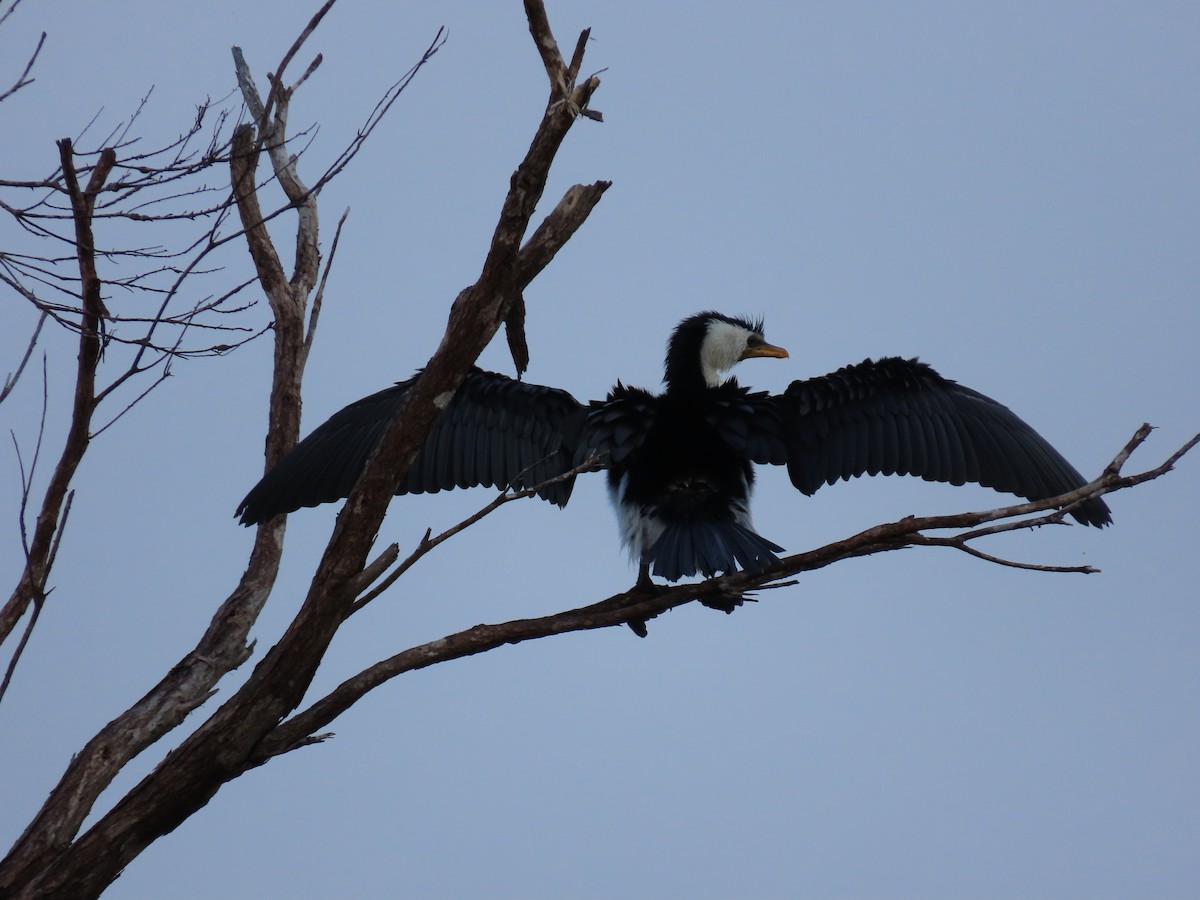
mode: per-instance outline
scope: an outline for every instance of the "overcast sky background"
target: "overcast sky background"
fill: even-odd
[[[1200,596],[1197,557],[1200,458],[1187,458],[1174,475],[1111,499],[1116,525],[1104,532],[1076,527],[1007,536],[983,549],[1027,561],[1100,567],[1095,576],[1030,574],[935,550],[888,554],[829,567],[730,616],[692,607],[653,620],[646,641],[620,628],[539,641],[406,676],[380,689],[335,723],[336,740],[289,755],[226,786],[207,807],[136,860],[108,893],[112,898],[457,897],[1192,897],[1200,895]],[[592,25],[585,71],[607,67],[594,102],[606,123],[579,122],[559,153],[543,212],[574,182],[614,181],[592,218],[527,293],[531,380],[599,398],[615,380],[656,387],[670,327],[698,309],[766,316],[767,336],[793,355],[741,366],[741,381],[772,390],[871,355],[911,354],[1014,408],[1089,476],[1097,474],[1144,420],[1159,427],[1129,468],[1151,468],[1200,428],[1200,7],[1191,3],[718,3],[550,2],[550,20],[565,51]],[[476,278],[509,179],[540,119],[548,87],[519,4],[340,2],[292,67],[293,76],[320,50],[326,61],[293,102],[292,125],[321,124],[302,169],[310,179],[342,148],[382,93],[446,24],[450,38],[348,170],[320,197],[326,249],[338,214],[350,207],[305,385],[305,433],[346,403],[407,376],[433,352],[453,296]],[[271,347],[263,340],[227,358],[190,363],[88,451],[48,605],[0,714],[0,844],[15,839],[84,740],[138,697],[193,644],[240,573],[252,540],[231,512],[259,475]],[[99,111],[103,134],[155,87],[138,131],[156,145],[186,127],[196,102],[234,89],[229,45],[240,44],[262,84],[318,3],[25,2],[0,32],[0,83],[15,80],[42,29],[50,33],[31,85],[1,105],[0,178],[37,178],[56,166],[54,139],[76,133]],[[433,555],[342,631],[318,675],[313,696],[396,650],[474,625],[572,608],[628,587],[636,573],[621,553],[600,476],[579,483],[569,508],[514,503]],[[998,506],[994,492],[900,479],[858,480],[803,498],[778,470],[762,473],[755,511],[760,532],[796,552],[900,516]],[[283,574],[255,633],[262,655],[294,613],[337,511],[330,506],[291,517]],[[396,500],[380,537],[406,548],[486,503],[488,490]],[[74,363],[74,337],[48,334],[51,418],[45,453],[59,452]],[[18,574],[17,463],[2,449],[0,565],[11,584]],[[34,440],[42,390],[33,370],[0,412],[26,451]],[[13,369],[35,318],[10,292],[0,332],[0,371]],[[106,807],[162,756],[153,751],[116,783]],[[250,271],[241,252],[229,255],[226,284]],[[502,344],[482,364],[512,372]],[[5,218],[4,246],[27,247]],[[274,231],[281,250],[293,244],[284,221]]]

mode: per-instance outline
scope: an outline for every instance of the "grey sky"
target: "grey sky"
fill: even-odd
[[[934,550],[889,554],[818,571],[730,616],[691,607],[652,621],[647,641],[615,629],[514,647],[395,680],[336,722],[337,739],[283,758],[230,784],[193,819],[141,856],[109,891],[112,898],[289,897],[1180,897],[1200,895],[1200,676],[1197,547],[1200,461],[1188,458],[1171,477],[1111,499],[1116,526],[1007,536],[985,549],[1021,560],[1100,567],[1093,577],[1025,573]],[[1188,3],[689,3],[548,3],[561,45],[592,25],[586,69],[608,68],[594,102],[607,121],[576,125],[559,155],[544,209],[575,181],[614,181],[591,220],[528,292],[531,380],[599,398],[616,379],[655,388],[669,328],[700,308],[766,316],[767,336],[793,356],[741,365],[740,380],[770,390],[872,355],[911,354],[1014,408],[1089,476],[1099,471],[1144,420],[1160,426],[1130,468],[1148,469],[1200,428],[1200,56],[1200,8]],[[450,38],[347,172],[321,196],[326,243],[338,213],[351,206],[307,379],[304,431],[344,404],[411,374],[433,351],[453,296],[476,277],[508,178],[531,138],[548,92],[518,4],[340,2],[300,57],[326,60],[293,104],[293,126],[320,123],[306,171],[324,166],[444,23]],[[77,749],[189,648],[240,571],[252,539],[231,514],[260,471],[269,345],[262,341],[228,358],[190,363],[88,452],[48,608],[0,714],[0,839],[8,847]],[[114,125],[156,86],[140,130],[152,144],[185,128],[195,102],[233,90],[229,45],[240,44],[259,77],[275,65],[312,10],[292,4],[26,3],[0,32],[0,81],[14,78],[41,30],[50,32],[33,84],[1,105],[3,178],[38,177],[55,166],[54,139],[77,132],[102,106],[101,124]],[[475,624],[555,611],[604,597],[633,583],[598,476],[561,512],[545,504],[513,504],[428,559],[339,635],[313,690],[322,690],[395,650]],[[901,515],[999,506],[999,494],[905,479],[868,479],[800,497],[779,471],[762,473],[754,511],[758,531],[795,552]],[[297,605],[337,507],[292,516],[284,573],[254,636],[269,647]],[[380,537],[406,547],[487,502],[483,491],[396,500]],[[28,375],[0,416],[26,446],[35,432],[41,384]],[[27,306],[7,295],[0,370],[10,370],[33,321]],[[73,343],[58,333],[48,341],[52,411],[67,405]],[[11,446],[4,452],[0,499],[12,511],[19,482]],[[0,557],[10,581],[22,561],[11,511]],[[160,757],[134,764],[108,803]],[[503,346],[494,346],[483,365],[510,372]],[[229,281],[249,263],[232,256]]]

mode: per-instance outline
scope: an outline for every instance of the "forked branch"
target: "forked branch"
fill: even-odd
[[[96,196],[112,169],[116,156],[110,151],[102,155],[85,188],[81,188],[77,176],[72,142],[67,138],[59,142],[60,158],[74,216],[75,249],[80,278],[81,319],[72,412],[65,442],[43,498],[26,556],[26,563],[16,588],[0,612],[0,644],[8,637],[31,603],[43,600],[57,527],[61,524],[63,505],[75,473],[88,447],[92,417],[95,407],[97,367],[101,358],[105,310],[101,295],[101,284],[96,268],[95,244],[92,232],[92,215]]]
[[[573,468],[532,487],[522,489],[506,488],[481,509],[435,536],[432,535],[432,529],[427,529],[417,546],[385,579],[356,601],[347,612],[348,616],[358,611],[389,588],[417,562],[438,546],[480,521],[507,503],[536,496],[541,491],[556,484],[575,478],[578,474],[598,470],[600,466],[599,458],[591,457]],[[372,584],[376,578],[371,578],[365,583]]]

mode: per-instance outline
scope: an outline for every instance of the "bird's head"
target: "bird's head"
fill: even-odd
[[[789,353],[783,348],[767,343],[763,335],[763,322],[728,316],[709,310],[687,318],[676,327],[669,342],[665,368],[665,378],[669,389],[682,390],[706,386],[715,388],[724,382],[726,373],[742,360],[755,357],[787,358]]]

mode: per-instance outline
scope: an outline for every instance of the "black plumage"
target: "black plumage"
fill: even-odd
[[[566,391],[524,383],[474,367],[440,417],[395,493],[422,493],[475,486],[532,487],[570,470],[579,428],[584,416],[581,405]],[[301,441],[248,493],[236,511],[243,525],[257,524],[278,514],[346,498],[415,381],[417,376],[346,406]],[[573,487],[572,478],[540,488],[537,495],[563,507]]]
[[[574,475],[546,485],[595,454],[605,468],[624,543],[641,566],[641,580],[651,572],[669,580],[743,569],[755,572],[775,563],[781,547],[754,532],[749,510],[754,464],[786,465],[794,487],[810,495],[823,485],[865,474],[908,474],[953,484],[973,482],[1034,500],[1058,496],[1087,482],[1046,440],[1002,404],[942,376],[917,359],[885,358],[848,366],[826,376],[794,382],[780,395],[750,391],[722,374],[743,358],[788,356],[763,340],[762,324],[709,312],[685,319],[671,336],[665,367],[666,391],[658,394],[617,384],[605,400],[582,404],[568,393],[472,368],[397,488],[398,495],[476,486],[540,487],[537,495],[562,507],[570,498]],[[281,513],[346,497],[416,378],[348,405],[309,435],[253,488],[237,509],[243,524],[256,524]],[[1098,527],[1111,522],[1110,510],[1101,499],[1089,499],[1070,512],[1080,522]]]

